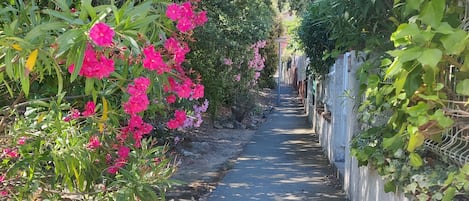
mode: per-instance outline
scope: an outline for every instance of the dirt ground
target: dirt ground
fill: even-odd
[[[229,109],[225,109],[222,113],[221,117],[215,122],[206,122],[201,128],[185,133],[179,134],[176,138],[177,143],[173,149],[173,154],[178,162],[178,169],[172,179],[184,182],[184,184],[175,186],[168,191],[166,195],[168,201],[182,201],[195,200],[200,201],[204,200],[209,193],[214,190],[217,184],[228,170],[232,168],[236,159],[243,149],[244,146],[248,143],[258,127],[267,119],[273,108],[273,104],[274,92],[269,89],[263,89],[258,93],[256,109],[241,124],[231,120]]]

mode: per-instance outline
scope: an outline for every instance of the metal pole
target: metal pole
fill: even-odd
[[[279,59],[278,63],[279,61],[278,68],[278,78],[277,85],[278,83],[277,88],[278,88],[277,95],[277,106],[280,106],[280,94],[281,82],[280,84],[282,71],[281,65],[282,65],[281,57],[282,53],[281,46],[281,42],[279,39]]]

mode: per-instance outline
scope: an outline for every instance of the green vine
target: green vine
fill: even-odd
[[[326,73],[336,56],[351,49],[365,52],[367,56],[357,76],[361,83],[360,91],[364,96],[358,109],[363,129],[352,141],[352,154],[358,161],[360,166],[371,165],[386,181],[385,192],[401,191],[418,200],[450,200],[467,199],[469,195],[469,164],[455,164],[448,157],[434,153],[424,143],[442,144],[444,135],[451,129],[458,133],[469,129],[467,123],[469,116],[468,98],[469,94],[469,66],[468,33],[460,28],[464,9],[463,1],[453,0],[397,0],[393,1],[355,0],[342,1],[336,0],[325,0],[312,3],[304,16],[298,34],[307,55],[310,59],[312,72],[318,75]]]

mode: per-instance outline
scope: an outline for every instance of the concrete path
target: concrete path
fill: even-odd
[[[272,200],[279,201],[289,200],[320,201],[339,201],[346,200],[343,192],[332,184],[328,176],[331,175],[331,169],[326,158],[324,157],[311,128],[308,124],[299,100],[290,87],[282,87],[281,98],[281,106],[276,108],[274,112],[253,137],[251,142],[244,149],[233,169],[229,171],[213,193],[209,196],[208,201],[244,201],[251,200],[268,201]]]

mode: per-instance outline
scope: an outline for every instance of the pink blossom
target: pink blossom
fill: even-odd
[[[112,166],[108,168],[107,171],[108,173],[112,174],[116,174],[118,172],[119,168],[120,167]]]
[[[204,24],[208,21],[208,19],[206,15],[206,11],[201,11],[203,12],[199,12],[196,17],[195,22],[196,25],[199,26],[203,25]]]
[[[182,32],[186,32],[191,30],[195,28],[195,26],[191,19],[189,18],[184,17],[182,18],[178,21],[178,22],[176,26],[177,29]]]
[[[170,129],[175,129],[179,127],[180,126],[180,122],[174,119],[173,119],[169,121],[168,120],[167,127]]]
[[[151,46],[145,47],[143,53],[144,51],[145,58],[143,61],[143,66],[148,69],[157,71],[158,74],[162,74],[165,72],[170,72],[170,69],[165,62],[164,62],[160,52],[155,51],[153,45],[149,45]]]
[[[118,150],[117,155],[118,153],[118,156],[122,159],[127,159],[128,157],[130,152],[130,148],[129,148],[125,146],[121,146]]]
[[[95,43],[100,46],[109,46],[112,44],[112,40],[115,33],[107,24],[101,22],[96,24],[90,29],[90,37],[93,41]]]
[[[171,104],[175,102],[176,100],[176,96],[171,94],[172,95],[168,95],[166,98],[166,102],[169,104]]]
[[[176,110],[174,115],[176,120],[180,121],[181,122],[185,121],[187,117],[186,114],[186,112],[182,110]]]
[[[9,158],[18,158],[19,156],[18,152],[16,151],[18,150],[7,148],[3,149],[2,157],[3,156],[5,156]]]
[[[224,64],[230,66],[234,63],[233,62],[231,59],[225,58],[224,60]]]
[[[190,19],[194,17],[194,13],[192,7],[192,5],[190,1],[186,1],[188,2],[184,2],[180,7],[181,11],[180,9],[181,15],[183,17],[188,18]]]
[[[166,16],[170,19],[174,21],[175,21],[181,18],[181,10],[180,6],[175,3],[172,3],[168,5],[166,12]]]
[[[4,191],[0,191],[0,196],[3,197],[7,196],[9,194],[7,190],[2,190]]]
[[[148,78],[144,77],[134,78],[134,83],[133,85],[131,84],[128,85],[127,92],[132,95],[146,94],[146,92],[150,84],[150,80]]]
[[[148,108],[149,102],[148,98],[146,94],[139,94],[141,95],[130,96],[128,101],[125,103],[123,105],[124,110],[127,114],[134,115],[140,112],[142,112],[146,110]]]
[[[200,98],[204,97],[204,85],[200,84],[197,84],[194,89],[193,91],[192,98],[196,99],[196,100]]]
[[[192,80],[188,79],[186,79],[182,84],[177,86],[176,89],[174,89],[179,97],[182,98],[189,98],[191,94],[192,82]]]
[[[1,175],[0,178],[0,182],[3,182],[4,181],[6,176],[5,175]]]
[[[241,74],[237,74],[235,78],[235,81],[239,82],[241,79]]]
[[[112,59],[108,59],[103,55],[100,56],[99,59],[97,54],[93,48],[89,45],[85,51],[84,59],[83,62],[82,67],[79,72],[79,75],[89,78],[96,78],[101,79],[105,77],[108,77],[114,70],[114,60]],[[68,69],[70,73],[73,73],[75,66],[73,63],[72,65],[70,65]]]
[[[255,77],[254,77],[256,81],[260,76],[260,72],[255,72]]]
[[[101,145],[100,141],[99,140],[98,136],[94,136],[96,135],[92,136],[91,136],[89,140],[89,142],[87,146],[90,149],[96,149],[100,147]]]
[[[82,112],[82,116],[84,117],[88,117],[93,115],[95,114],[95,110],[96,106],[94,102],[92,101],[88,101],[90,102],[87,102],[85,106],[85,110]]]
[[[17,144],[20,145],[24,145],[26,141],[26,137],[22,136],[24,137],[20,137],[17,141]]]

